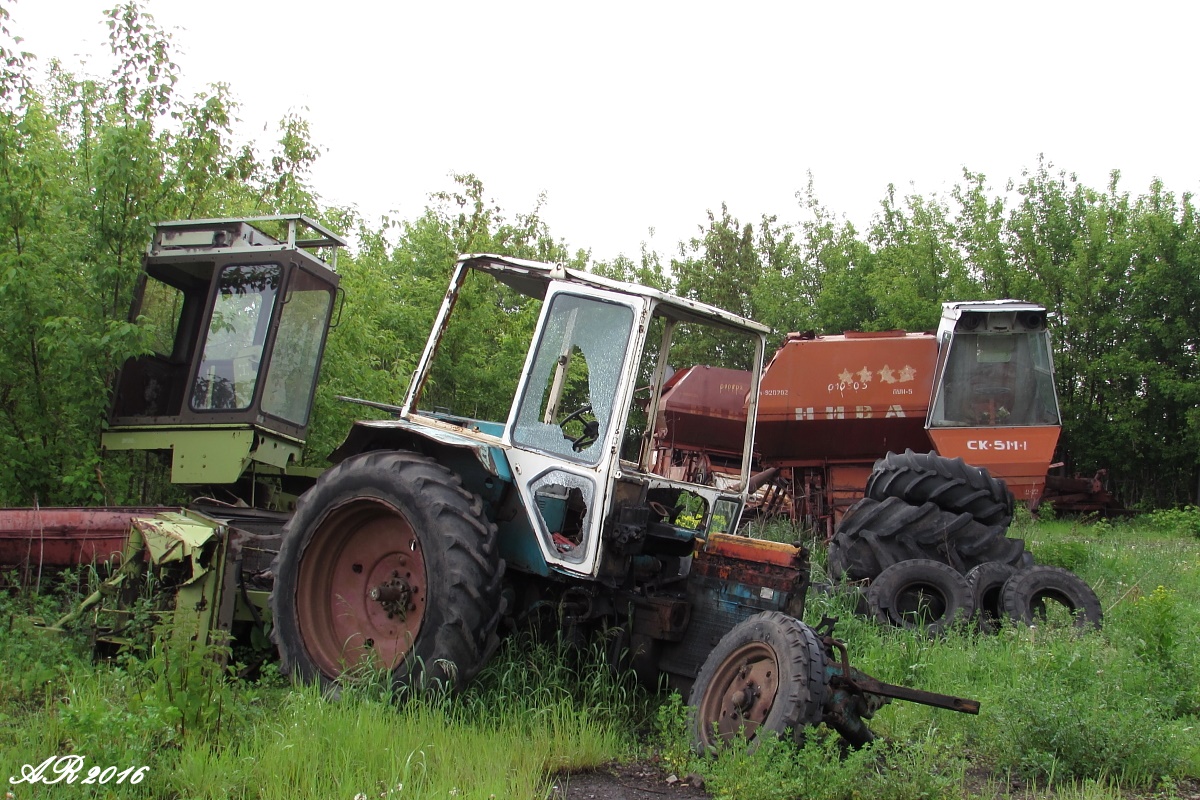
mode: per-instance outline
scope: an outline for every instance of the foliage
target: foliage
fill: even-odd
[[[214,643],[204,644],[174,629],[166,622],[155,627],[153,643],[147,656],[129,663],[129,671],[138,684],[141,712],[160,717],[178,739],[182,740],[191,734],[212,732],[219,737],[223,714],[230,697],[229,687],[224,680],[229,669],[225,667],[231,652],[227,645]]]
[[[1099,636],[1078,637],[1066,629],[1039,632],[1038,638],[1016,636],[1003,651],[1015,663],[1013,694],[999,700],[994,710],[999,735],[996,744],[1003,743],[1004,751],[992,754],[1003,764],[1033,778],[1050,781],[1101,776],[1112,770],[1121,770],[1115,778],[1123,783],[1145,786],[1176,773],[1187,760],[1186,750],[1178,743],[1179,726],[1167,723],[1175,714],[1163,694],[1150,694],[1163,687],[1146,671],[1135,652],[1113,652]]]
[[[61,612],[61,605],[54,601],[51,591],[40,595],[30,592],[0,593],[0,702],[34,707],[58,695],[73,674],[86,668],[88,662],[86,644],[80,637],[65,636],[39,629],[32,622],[36,619],[56,619]],[[20,581],[15,573],[3,576],[3,583],[14,585]]]
[[[667,769],[676,774],[685,774],[691,770],[696,757],[691,740],[690,727],[690,718],[691,710],[686,706],[682,697],[678,691],[671,691],[661,703],[655,713],[653,733],[657,757]]]
[[[713,758],[696,756],[689,745],[689,711],[677,692],[670,694],[659,708],[656,720],[654,742],[658,756],[665,768],[676,774],[702,773],[707,790],[716,798],[732,800],[765,800],[801,797],[834,800],[859,797],[909,798],[960,797],[965,762],[932,733],[913,744],[889,745],[879,742],[858,750],[847,751],[837,734],[823,726],[806,732],[801,742],[765,735],[751,750],[743,739],[737,739]]]
[[[1088,187],[1044,157],[998,189],[970,169],[945,195],[920,195],[888,186],[873,220],[861,232],[819,201],[811,177],[797,194],[798,206],[746,222],[721,202],[668,261],[649,249],[603,263],[555,238],[541,217],[544,197],[526,213],[506,214],[473,173],[454,175],[415,219],[362,220],[355,210],[324,206],[310,178],[320,152],[305,118],[290,112],[267,149],[241,139],[233,87],[218,83],[191,97],[181,96],[172,39],[135,0],[106,12],[114,70],[101,77],[73,73],[52,59],[36,74],[5,13],[0,20],[0,322],[7,338],[0,360],[0,502],[10,505],[173,501],[161,460],[141,454],[101,454],[97,440],[116,373],[127,358],[148,350],[149,321],[126,318],[151,220],[277,212],[306,212],[356,241],[340,260],[346,304],[328,343],[306,460],[319,466],[363,407],[337,403],[338,394],[396,403],[403,397],[458,252],[492,252],[548,261],[670,290],[763,321],[777,332],[931,328],[947,300],[1015,297],[1044,304],[1053,312],[1056,376],[1064,424],[1058,457],[1070,475],[1106,469],[1125,503],[1160,509],[1194,501],[1200,467],[1200,240],[1193,197],[1154,181],[1138,196],[1126,191],[1116,170],[1105,187]],[[447,357],[425,387],[424,404],[493,420],[505,417],[539,303],[468,285],[443,345]],[[731,358],[712,343],[680,337],[676,367]]]
[[[1148,516],[1151,525],[1161,531],[1178,535],[1187,535],[1200,537],[1200,507],[1191,505],[1182,508],[1166,509],[1159,509],[1151,512]]]
[[[147,660],[90,664],[75,661],[66,676],[18,697],[0,693],[0,749],[15,763],[37,763],[58,752],[85,754],[88,764],[149,765],[141,786],[73,787],[81,795],[144,797],[226,797],[233,796],[352,797],[358,793],[409,796],[545,797],[552,776],[563,768],[590,769],[632,750],[629,721],[644,713],[645,694],[633,689],[629,677],[609,670],[602,649],[579,651],[564,644],[510,640],[463,696],[408,697],[399,706],[391,695],[387,675],[365,673],[344,686],[335,703],[318,687],[289,687],[268,673],[256,683],[232,682],[214,659],[214,648],[200,648],[165,631]],[[43,647],[22,650],[20,665],[55,670],[60,651]],[[16,643],[0,640],[0,656],[7,666]]]

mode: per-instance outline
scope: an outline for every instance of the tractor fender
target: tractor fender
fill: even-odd
[[[454,427],[446,423],[434,425],[402,419],[387,420],[361,420],[354,423],[344,442],[330,454],[329,461],[336,463],[357,454],[372,450],[407,450],[427,455],[455,470],[466,483],[471,483],[471,473],[484,472],[477,477],[483,481],[489,475],[507,484],[512,484],[512,472],[502,441],[497,437],[475,431],[461,433],[450,429]],[[468,454],[474,457],[474,465],[469,460],[465,464],[463,456]]]

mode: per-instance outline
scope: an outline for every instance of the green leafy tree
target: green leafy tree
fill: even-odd
[[[871,324],[872,329],[934,330],[938,324],[941,301],[977,297],[980,289],[971,278],[969,269],[956,242],[947,206],[939,199],[908,195],[898,204],[894,187],[889,185],[888,194],[882,205],[882,214],[876,218],[869,237],[874,249],[872,274],[866,285],[874,298],[878,316]]]
[[[730,214],[726,205],[722,203],[719,217],[710,210],[707,214],[708,222],[698,230],[700,235],[680,244],[679,257],[671,261],[675,292],[683,297],[704,302],[745,317],[753,317],[753,298],[758,280],[762,272],[762,263],[752,224],[743,225]],[[678,366],[701,364],[732,367],[748,362],[749,354],[746,344],[729,342],[715,338],[695,336],[691,338],[680,337],[671,350]]]
[[[791,306],[790,315],[795,319],[786,326],[791,330],[814,330],[819,333],[832,334],[852,330],[866,330],[877,315],[874,300],[866,287],[873,267],[873,256],[868,243],[860,239],[854,226],[820,203],[816,196],[812,178],[810,174],[806,188],[796,194],[805,217],[798,227],[799,262],[781,282],[768,281],[766,294],[777,295]]]
[[[651,287],[667,292],[671,289],[671,281],[664,268],[660,254],[650,248],[647,242],[642,241],[637,262],[627,256],[621,255],[609,262],[594,262],[588,265],[591,271],[601,276]],[[588,254],[576,254],[585,258]],[[650,236],[655,232],[650,228]]]

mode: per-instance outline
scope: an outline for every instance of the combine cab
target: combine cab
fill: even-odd
[[[1051,347],[1043,307],[1004,299],[1000,301],[945,304],[938,332],[939,351],[937,369],[926,424],[932,445],[942,456],[963,458],[967,463],[987,468],[993,476],[1004,479],[1017,500],[1037,507],[1062,426],[1055,390]]]
[[[304,216],[286,216],[159,223],[156,228],[130,318],[144,318],[157,334],[153,353],[130,359],[121,370],[103,444],[106,449],[169,451],[172,455],[172,483],[237,488],[238,499],[251,507],[265,504],[256,494],[255,474],[276,477],[286,474],[299,460],[337,290],[336,251],[345,241]],[[279,239],[263,232],[268,225],[283,228]],[[323,250],[331,254],[328,264],[318,256]]]
[[[102,443],[107,450],[145,450],[170,454],[172,482],[190,487],[199,499],[191,508],[66,508],[0,509],[0,567],[13,568],[29,583],[38,584],[44,572],[79,564],[109,563],[113,573],[104,586],[58,625],[89,619],[97,644],[119,646],[129,641],[132,599],[149,571],[159,589],[152,601],[159,613],[200,632],[232,631],[237,620],[260,626],[269,586],[269,567],[295,495],[310,486],[320,471],[298,467],[325,342],[337,296],[336,251],[345,241],[302,215],[158,223],[155,227],[130,317],[152,328],[154,352],[128,360],[121,369]]]

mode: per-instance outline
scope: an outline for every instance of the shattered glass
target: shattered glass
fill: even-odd
[[[606,439],[614,414],[614,402],[622,371],[634,314],[629,307],[595,299],[560,293],[553,298],[528,382],[520,402],[513,438],[517,444],[574,460],[593,464],[599,461],[602,449],[596,445]]]
[[[593,504],[595,485],[590,479],[560,470],[552,470],[531,483],[530,490],[536,501],[543,535],[563,558],[575,561],[582,561],[588,550],[582,546],[591,522],[590,510]]]

